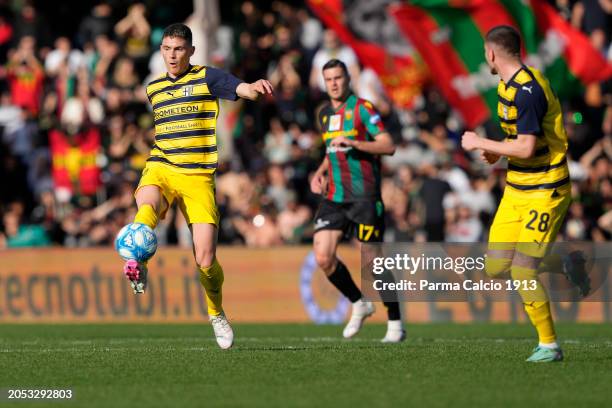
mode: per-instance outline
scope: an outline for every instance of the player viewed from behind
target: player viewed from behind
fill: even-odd
[[[522,63],[520,56],[520,35],[513,27],[498,26],[488,32],[485,39],[485,57],[492,73],[500,76],[498,87],[498,115],[507,139],[503,141],[495,141],[479,137],[473,132],[465,132],[462,138],[462,147],[468,151],[479,150],[483,160],[490,164],[494,163],[502,156],[509,158],[505,191],[490,230],[486,270],[488,275],[494,277],[509,277],[528,284],[520,286],[519,292],[523,300],[525,310],[538,333],[539,343],[527,361],[534,362],[549,362],[563,360],[563,354],[558,344],[546,291],[538,279],[537,272],[541,261],[548,249],[546,243],[554,242],[571,200],[569,171],[566,158],[567,138],[564,128],[560,104],[547,79],[537,70]],[[565,273],[572,282],[580,287],[583,295],[587,295],[589,283],[585,273],[583,260],[574,258],[546,267],[552,272]]]
[[[395,149],[391,137],[384,129],[379,115],[370,102],[359,98],[350,91],[350,79],[346,65],[338,59],[332,59],[323,66],[322,72],[330,102],[319,111],[318,118],[326,148],[326,157],[311,179],[311,191],[323,196],[315,218],[314,252],[317,262],[333,285],[353,303],[351,317],[343,332],[344,338],[350,338],[357,334],[366,318],[374,313],[374,305],[370,302],[362,300],[362,295],[352,278],[346,266],[336,256],[337,246],[344,235],[356,236],[360,242],[382,242],[384,230],[384,208],[381,199],[380,170],[380,155],[393,155]],[[400,342],[406,338],[402,323],[398,302],[384,302],[388,312],[388,329],[382,342]]]
[[[200,271],[200,281],[205,290],[209,314],[218,345],[222,348],[230,348],[233,342],[233,333],[222,308],[222,286],[224,278],[223,270],[215,255],[219,215],[215,200],[215,182],[214,175],[217,165],[216,121],[219,111],[218,98],[235,100],[239,97],[255,101],[260,95],[273,93],[269,81],[261,79],[252,83],[246,83],[231,75],[215,68],[190,64],[190,58],[196,49],[192,44],[192,33],[185,24],[171,24],[163,33],[161,52],[166,67],[167,73],[148,84],[146,91],[153,108],[155,131],[155,143],[148,159],[135,195],[138,211],[133,222],[142,223],[154,228],[175,200],[186,219],[192,233],[194,257]],[[147,281],[147,265],[129,259],[124,266],[124,272],[130,281],[135,293],[144,293]]]

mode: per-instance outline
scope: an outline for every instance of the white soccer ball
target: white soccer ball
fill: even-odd
[[[151,258],[155,253],[157,248],[157,239],[153,230],[147,225],[139,223],[132,223],[123,227],[119,232],[115,240],[115,248],[121,257],[125,260],[135,260],[138,262],[144,262]]]

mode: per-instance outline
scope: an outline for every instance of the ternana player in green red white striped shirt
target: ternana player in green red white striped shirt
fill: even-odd
[[[358,333],[365,319],[374,313],[374,303],[362,299],[362,294],[351,277],[347,268],[336,256],[337,246],[344,235],[356,237],[360,243],[382,242],[384,231],[384,208],[381,198],[380,155],[391,155],[396,151],[391,136],[385,130],[380,116],[371,103],[354,95],[349,88],[350,78],[346,65],[340,60],[332,59],[323,66],[322,72],[330,102],[319,111],[318,119],[326,149],[325,158],[311,180],[311,191],[323,196],[315,218],[314,252],[317,262],[331,283],[353,303],[351,317],[343,332],[344,338],[350,338]],[[403,341],[405,336],[398,302],[384,302],[388,313],[388,325],[386,334],[382,341],[392,343]]]

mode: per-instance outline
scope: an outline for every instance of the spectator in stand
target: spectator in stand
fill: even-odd
[[[292,140],[290,135],[284,128],[279,118],[273,117],[270,121],[270,131],[266,134],[265,139],[264,153],[269,162],[275,164],[284,164],[288,162],[290,158]]]
[[[31,247],[38,247],[50,245],[50,241],[42,225],[31,225],[23,224],[20,219],[21,215],[18,211],[13,210],[5,213],[3,217],[3,221],[4,239],[1,239],[0,241],[5,241],[6,248]]]
[[[45,63],[44,63],[46,74],[52,77],[57,75],[59,70],[66,64],[67,64],[70,73],[75,74],[85,63],[85,55],[80,50],[72,48],[70,41],[67,37],[60,37],[56,39],[54,44],[55,48],[48,53],[45,59]]]
[[[325,84],[321,72],[325,63],[332,59],[338,59],[345,63],[349,72],[351,80],[351,86],[354,88],[359,81],[359,67],[356,55],[352,49],[342,44],[334,31],[330,29],[326,29],[323,35],[323,42],[321,47],[314,56],[310,73],[309,85],[312,91],[325,93]]]
[[[10,22],[7,16],[0,14],[0,64],[6,63],[7,59],[6,59],[11,42],[13,37],[14,31],[13,27]]]
[[[123,42],[123,49],[126,55],[134,61],[138,72],[141,78],[145,78],[147,71],[148,58],[150,52],[149,39],[151,32],[151,28],[146,16],[146,7],[144,3],[140,2],[136,2],[129,7],[127,15],[115,25],[114,29],[115,33]]]
[[[7,67],[7,79],[9,83],[13,104],[25,108],[33,117],[37,115],[39,111],[42,96],[44,75],[43,69],[35,54],[35,38],[30,36],[21,37],[17,50],[10,56],[10,61]]]
[[[422,183],[419,191],[420,196],[421,210],[424,215],[424,222],[423,226],[427,236],[427,241],[434,242],[443,242],[445,239],[446,222],[445,221],[445,212],[443,207],[444,197],[452,191],[449,184],[438,177],[438,170],[433,164],[426,164],[421,167],[420,171],[422,178]]]
[[[20,10],[15,21],[14,41],[19,42],[25,37],[32,37],[34,42],[44,47],[51,45],[52,42],[49,27],[44,16],[40,15],[34,5],[32,0],[25,0],[23,7]]]
[[[279,213],[277,220],[281,237],[285,243],[296,244],[301,243],[306,235],[306,229],[310,227],[310,223],[312,218],[312,212],[308,206],[298,203],[296,194],[291,190],[287,198],[287,203],[284,210]]]
[[[435,86],[425,88],[411,109],[397,107],[386,97],[376,74],[365,65],[361,73],[354,50],[342,45],[332,30],[326,30],[307,10],[284,1],[266,2],[241,1],[238,22],[222,21],[215,35],[223,45],[223,50],[213,50],[213,61],[248,81],[269,75],[277,87],[276,94],[257,103],[236,107],[236,111],[221,109],[227,116],[218,120],[222,156],[217,174],[218,203],[226,221],[219,228],[219,242],[263,246],[304,242],[313,238],[308,219],[319,201],[309,190],[309,181],[322,156],[321,139],[314,129],[315,110],[323,88],[320,67],[334,55],[348,64],[357,94],[373,102],[397,145],[395,156],[384,158],[381,173],[389,240],[443,240],[446,231],[448,240],[481,239],[477,225],[487,226],[503,188],[503,165],[488,169],[456,148],[456,135],[462,133],[461,122]],[[133,216],[134,208],[130,194],[153,140],[153,125],[143,86],[165,71],[158,50],[160,28],[192,15],[191,2],[95,1],[93,7],[56,33],[32,0],[12,2],[12,10],[0,1],[0,61],[7,64],[0,72],[0,181],[0,231],[7,225],[14,238],[15,222],[33,237],[44,235],[26,226],[40,226],[51,243],[69,246],[108,245],[117,227]],[[563,239],[609,240],[612,229],[612,166],[612,83],[591,84],[584,96],[570,100],[562,107],[569,140],[568,160],[572,177],[574,205],[561,232]],[[100,173],[97,189],[84,199],[77,191],[64,194],[51,175],[52,164],[61,162],[48,145],[61,131],[68,141],[84,140],[76,136],[83,129],[99,129],[101,143],[81,156],[70,142],[60,157],[85,157]],[[609,0],[557,0],[557,4],[603,53],[611,53]],[[157,231],[160,243],[191,245],[186,221],[171,211],[166,222]],[[70,131],[59,119],[76,114],[81,124]],[[6,231],[0,233],[0,247],[6,247]],[[124,8],[127,13],[118,17],[114,11]],[[449,221],[445,227],[445,208]],[[155,9],[143,6],[156,3]]]
[[[464,243],[477,242],[482,239],[483,225],[476,215],[466,203],[458,203],[460,204],[452,209],[453,214],[452,219],[447,219],[446,242],[460,242]]]
[[[93,43],[98,36],[103,36],[107,37],[111,35],[113,31],[113,27],[112,8],[107,0],[101,0],[96,3],[91,10],[91,14],[87,16],[82,20],[78,30],[77,37],[81,46],[84,46],[88,43]]]

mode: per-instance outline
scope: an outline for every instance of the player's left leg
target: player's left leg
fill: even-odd
[[[147,166],[143,171],[141,179],[134,194],[138,210],[133,222],[144,224],[154,230],[157,225],[159,219],[163,219],[173,199],[173,197],[168,188],[165,172],[162,167],[156,166]],[[147,262],[139,262],[134,259],[126,260],[123,270],[124,274],[128,279],[135,294],[142,294],[146,291],[148,272]]]
[[[217,343],[221,348],[226,349],[232,347],[234,335],[226,316],[222,304],[222,287],[224,280],[223,270],[216,256],[217,231],[219,220],[219,215],[215,199],[215,183],[213,174],[182,174],[174,180],[173,185],[178,192],[179,199],[178,204],[191,230],[193,238],[193,248],[195,261],[200,271],[200,281],[204,289],[207,302],[209,318],[212,324]]]
[[[538,270],[541,261],[551,248],[549,244],[554,241],[567,211],[571,198],[568,193],[559,197],[531,200],[522,204],[522,211],[525,215],[511,269],[512,279],[520,282],[519,293],[523,300],[525,310],[538,334],[539,342],[528,362],[546,362],[559,361],[563,360],[563,354],[557,342],[557,338],[550,308],[550,304],[547,294],[538,277]]]
[[[541,257],[537,255],[533,256],[526,254],[526,245],[520,243],[512,263],[511,274],[512,279],[521,283],[518,291],[523,301],[525,311],[537,332],[539,343],[527,361],[532,362],[544,362],[561,361],[563,358],[563,354],[557,342],[557,338],[550,308],[550,303],[545,289],[539,280],[537,270],[541,260]],[[534,243],[526,243],[531,246]]]
[[[387,329],[385,335],[381,341],[383,343],[398,343],[406,340],[406,332],[403,323],[401,313],[399,299],[396,291],[380,291],[379,293],[387,312]],[[370,264],[375,257],[381,256],[381,247],[377,245],[367,245],[368,241],[359,241],[358,247],[362,255],[362,263],[366,264]],[[381,280],[387,284],[396,282],[393,275],[389,270],[385,270],[375,278]],[[381,241],[372,241],[375,242],[383,242]]]
[[[385,230],[384,213],[384,206],[381,200],[372,200],[353,203],[349,209],[347,215],[349,219],[353,222],[353,229],[356,237],[359,242],[359,248],[363,256],[362,262],[368,263],[373,258],[380,255],[381,248],[377,245],[362,245],[367,243],[376,244],[382,244]],[[384,295],[381,292],[381,296],[384,306],[386,307],[388,320],[386,333],[381,342],[386,343],[397,343],[406,339],[406,332],[403,325],[400,308],[399,300],[396,292],[390,293],[387,290]],[[391,272],[386,270],[381,274],[377,278],[389,283],[394,282],[394,278]]]
[[[346,217],[344,204],[338,203],[323,199],[320,204],[315,217],[315,231],[313,239],[313,250],[317,264],[324,272],[330,283],[340,291],[352,304],[352,311],[349,321],[343,330],[343,337],[351,338],[359,332],[365,320],[375,312],[375,308],[372,302],[364,301],[360,290],[355,283],[347,267],[337,256],[337,248],[348,227],[350,229],[350,222]]]
[[[214,224],[201,223],[191,224],[193,239],[193,243],[194,257],[200,271],[200,281],[205,291],[209,317],[213,328],[218,345],[225,350],[233,345],[233,331],[225,315],[222,304],[222,287],[224,280],[224,275],[223,270],[216,257],[216,249],[217,229]]]

